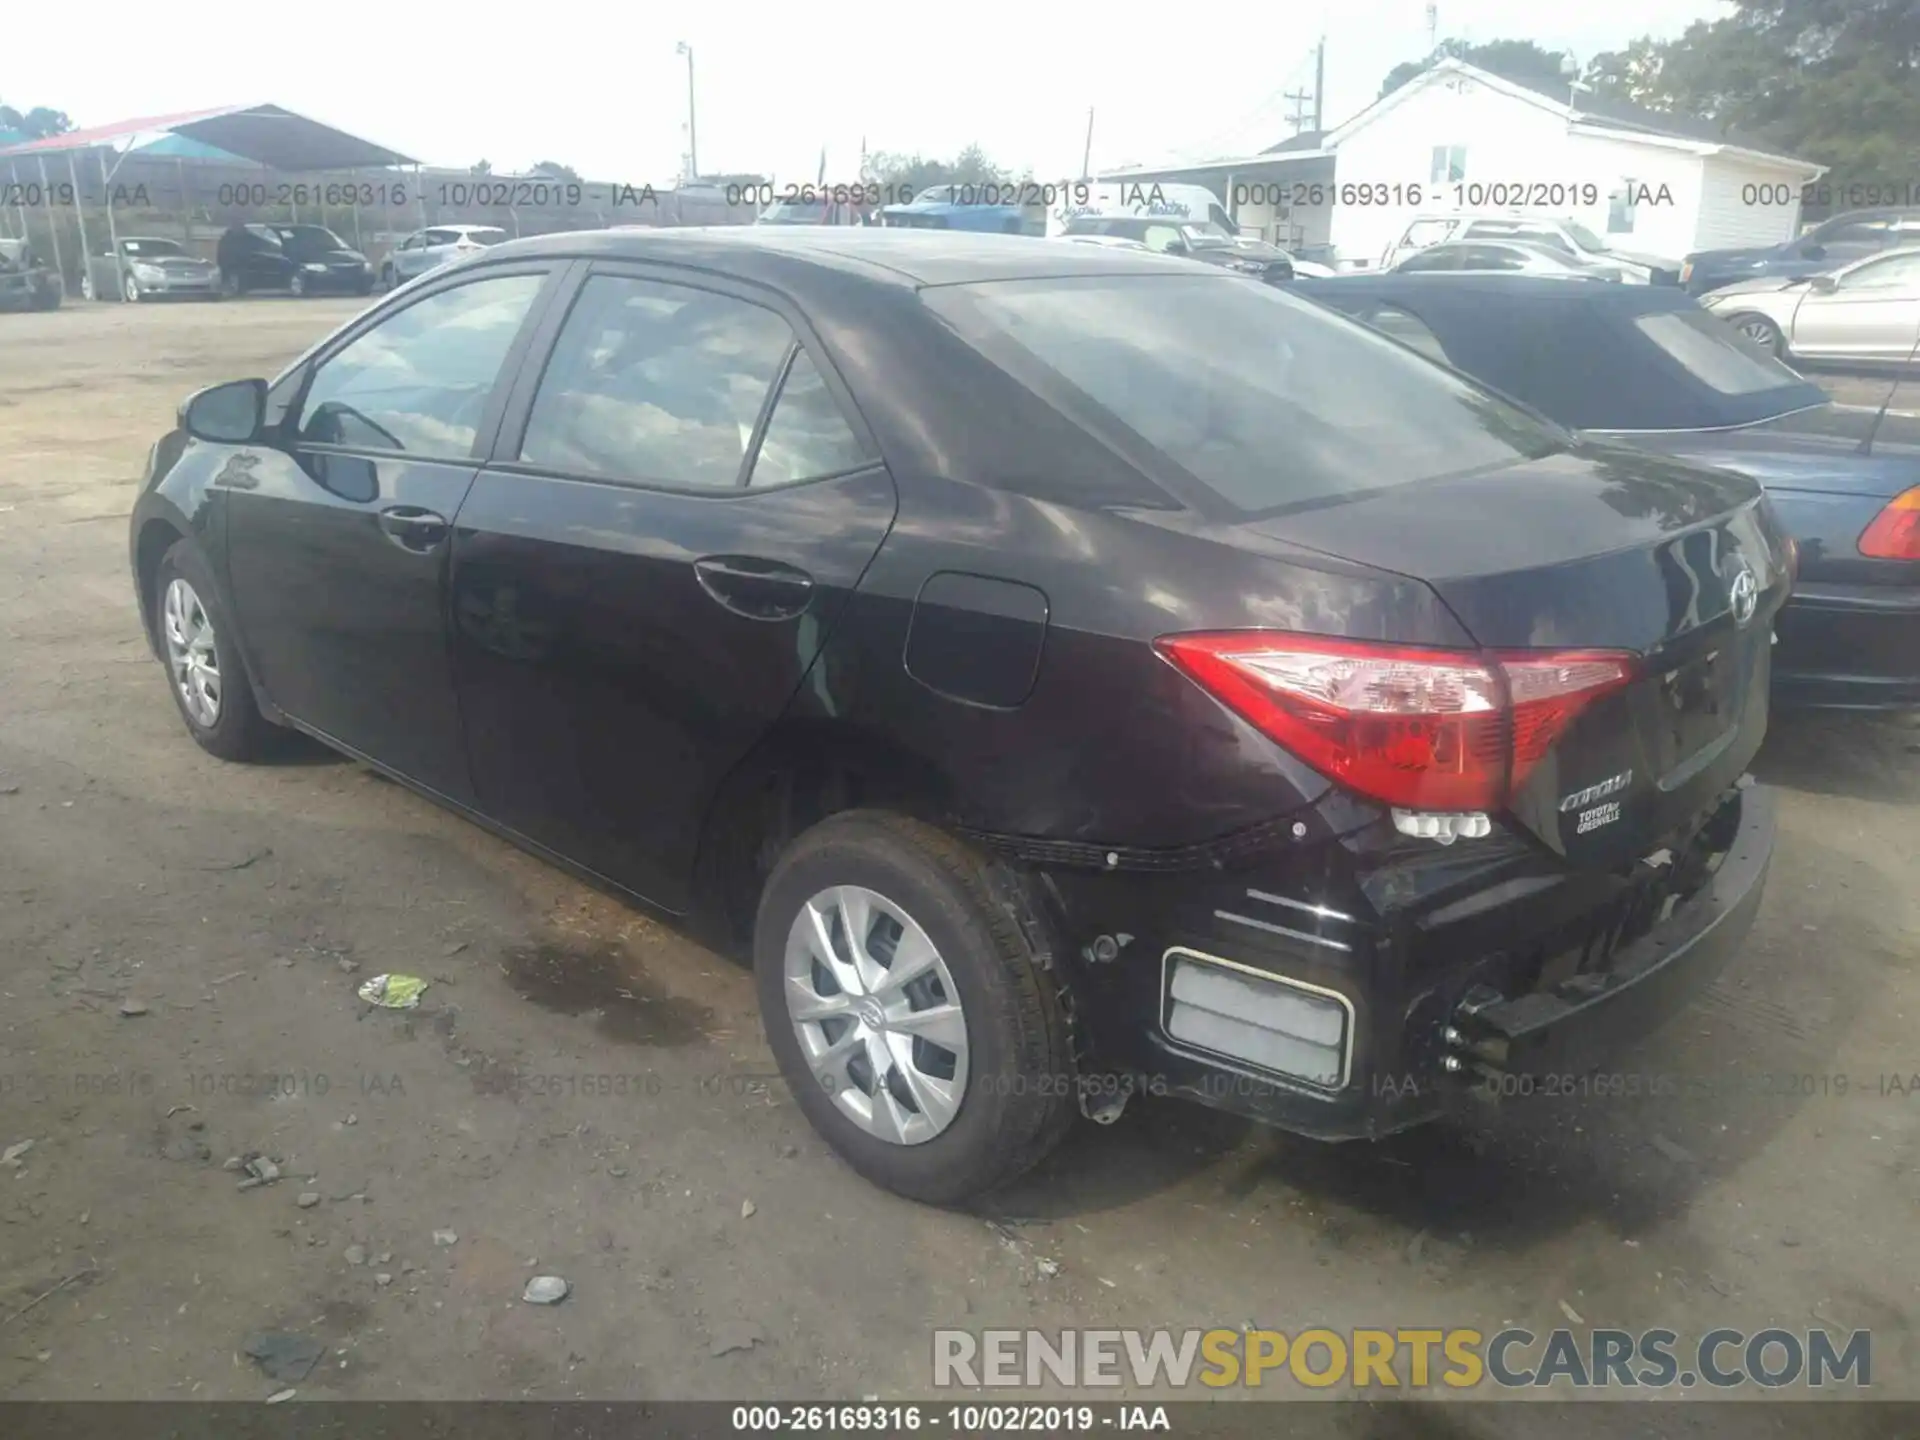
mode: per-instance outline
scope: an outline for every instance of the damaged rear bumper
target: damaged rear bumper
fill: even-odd
[[[1527,1093],[1514,1076],[1586,1074],[1672,1017],[1717,976],[1741,946],[1760,903],[1775,836],[1771,793],[1751,784],[1721,801],[1711,849],[1721,857],[1710,875],[1647,927],[1609,920],[1645,898],[1622,878],[1489,865],[1466,889],[1442,880],[1416,904],[1386,913],[1368,909],[1365,888],[1340,883],[1338,858],[1323,848],[1205,872],[1149,877],[1047,876],[1073,942],[1064,969],[1071,979],[1082,1069],[1119,1077],[1125,1092],[1183,1097],[1312,1137],[1333,1140],[1379,1137],[1471,1105],[1476,1095]],[[1601,947],[1589,938],[1578,964],[1562,943],[1569,933],[1621,926]],[[1445,865],[1476,863],[1466,845],[1427,857]],[[1071,917],[1096,915],[1119,934],[1094,935]]]

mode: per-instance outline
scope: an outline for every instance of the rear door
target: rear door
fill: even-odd
[[[524,264],[461,276],[380,311],[314,360],[277,444],[240,448],[213,483],[225,493],[229,587],[251,672],[278,708],[331,739],[453,800],[472,801],[446,645],[446,585],[449,531],[500,416],[517,349],[523,348],[554,264]]]
[[[1904,360],[1920,337],[1920,250],[1869,261],[1839,276],[1834,291],[1806,293],[1794,315],[1790,342],[1797,355],[1872,360]]]
[[[473,777],[484,809],[500,822],[668,909],[685,909],[701,822],[718,785],[782,713],[894,519],[895,489],[856,410],[801,315],[778,295],[668,268],[596,262],[535,342],[546,363],[528,369],[514,394],[498,445],[460,511],[452,543],[456,676]]]

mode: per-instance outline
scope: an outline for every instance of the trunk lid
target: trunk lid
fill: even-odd
[[[1435,592],[1478,644],[1490,650],[1602,650],[1634,652],[1634,678],[1580,710],[1531,769],[1510,800],[1511,817],[1552,849],[1583,865],[1611,865],[1644,855],[1709,804],[1744,772],[1765,733],[1773,617],[1789,586],[1785,544],[1753,481],[1623,449],[1585,445],[1574,451],[1483,472],[1382,490],[1252,523],[1261,533],[1422,581]]]
[[[1616,438],[1624,443],[1703,465],[1737,471],[1755,479],[1768,489],[1889,499],[1920,482],[1920,419],[1890,412],[1880,424],[1870,455],[1859,454],[1859,446],[1873,426],[1877,407],[1845,407],[1829,404],[1793,412],[1757,423],[1730,429],[1622,433]]]

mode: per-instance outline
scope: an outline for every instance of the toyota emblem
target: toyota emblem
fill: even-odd
[[[1758,599],[1758,584],[1751,566],[1742,561],[1729,586],[1729,604],[1737,626],[1744,627],[1751,621],[1756,611]]]

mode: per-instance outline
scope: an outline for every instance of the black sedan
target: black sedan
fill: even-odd
[[[1151,255],[1013,237],[876,229],[748,228],[557,235],[507,244],[404,288],[319,344],[274,381],[242,380],[197,394],[155,448],[131,521],[131,563],[141,615],[189,734],[216,757],[269,755],[277,726],[303,731],[592,881],[752,954],[769,1045],[806,1116],[859,1171],[910,1196],[951,1201],[1022,1173],[1082,1114],[1111,1121],[1135,1092],[1182,1095],[1327,1139],[1383,1135],[1536,1073],[1573,1073],[1672,1014],[1735,951],[1759,901],[1772,846],[1771,797],[1744,777],[1766,727],[1770,627],[1789,587],[1787,542],[1754,482],[1655,455],[1591,446],[1366,329],[1248,278]]]
[[[233,296],[261,290],[287,290],[296,297],[324,293],[371,294],[375,276],[369,259],[325,226],[306,224],[274,224],[250,223],[231,226],[222,236],[217,251],[220,280],[224,293]]]
[[[1870,407],[1843,406],[1687,296],[1667,287],[1576,287],[1506,278],[1474,280],[1389,275],[1307,284],[1309,296],[1373,325],[1592,438],[1629,445],[1753,476],[1762,483],[1798,547],[1799,575],[1793,598],[1779,620],[1775,696],[1782,705],[1854,709],[1896,709],[1920,705],[1920,420]]]

